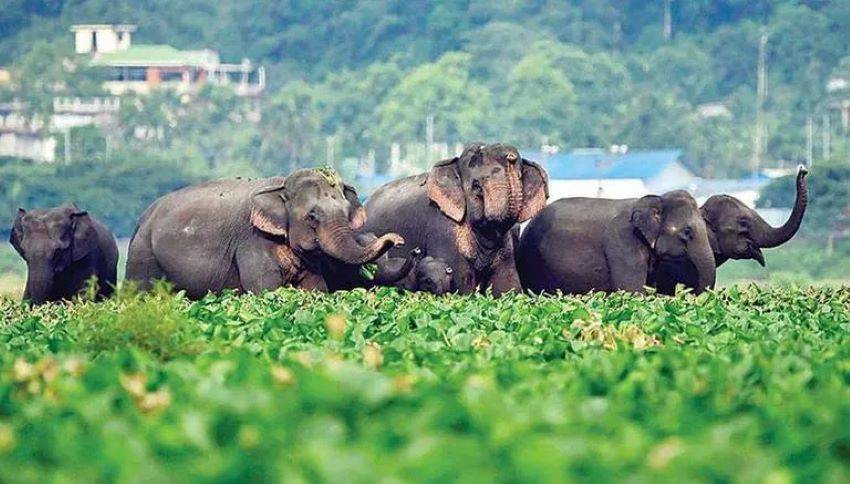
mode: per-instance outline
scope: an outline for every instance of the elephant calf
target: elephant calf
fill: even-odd
[[[442,295],[454,291],[453,277],[453,269],[444,259],[426,256],[418,260],[408,276],[401,283],[399,286],[411,291],[418,291],[427,292],[437,295]]]
[[[306,289],[328,290],[327,265],[342,264],[358,265],[374,261],[392,247],[404,243],[398,234],[387,233],[362,246],[355,237],[355,232],[365,221],[366,215],[353,188],[344,184],[332,169],[302,169],[288,176],[256,180],[219,180],[185,188],[160,198],[143,214],[130,244],[127,266],[127,279],[139,282],[144,290],[155,279],[165,279],[194,299],[228,288],[254,292],[289,285]]]
[[[86,212],[69,203],[52,209],[25,210],[19,209],[11,230],[10,243],[26,262],[28,269],[27,279],[23,298],[37,304],[71,298],[82,290],[91,277],[97,277],[97,296],[101,298],[110,296],[115,287],[118,255],[117,245],[114,237],[108,229]]]
[[[524,288],[533,291],[577,293],[624,290],[642,292],[647,284],[654,268],[659,263],[693,267],[696,293],[714,286],[716,272],[715,263],[706,228],[695,200],[685,191],[673,191],[660,196],[651,195],[636,199],[565,198],[553,202],[531,221],[521,236],[517,258],[517,266]]]

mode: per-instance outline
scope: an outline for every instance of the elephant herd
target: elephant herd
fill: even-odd
[[[146,289],[162,278],[192,298],[227,289],[254,292],[286,286],[325,291],[387,285],[437,294],[491,290],[495,296],[511,291],[582,293],[593,291],[644,291],[647,286],[670,295],[680,283],[698,293],[714,286],[717,267],[729,259],[753,259],[764,265],[762,250],[787,242],[799,229],[807,204],[806,170],[801,167],[796,177],[796,202],[787,223],[772,228],[755,211],[731,196],[715,195],[700,207],[688,192],[676,191],[634,199],[563,198],[548,204],[548,179],[545,170],[508,145],[471,143],[459,156],[436,163],[429,172],[396,180],[381,187],[362,205],[355,190],[329,168],[301,169],[283,178],[217,180],[185,188],[159,198],[141,216],[129,246],[125,278]],[[18,210],[9,241],[29,265],[24,298],[36,303],[67,299],[81,290],[92,275],[98,279],[98,296],[109,297],[115,285],[118,254],[114,237],[103,225],[71,203],[50,210]],[[521,234],[519,225],[529,222]]]

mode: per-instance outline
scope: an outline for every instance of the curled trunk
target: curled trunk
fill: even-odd
[[[768,248],[775,247],[790,240],[797,232],[801,224],[808,202],[808,192],[805,178],[807,171],[802,167],[797,175],[796,184],[797,193],[794,207],[788,220],[781,226],[776,228],[772,227],[760,217],[756,216],[756,221],[755,225],[752,229],[752,237],[754,242],[761,248]]]
[[[348,219],[342,216],[322,224],[319,229],[318,238],[320,247],[329,256],[349,264],[362,264],[371,262],[385,253],[394,246],[404,242],[399,235],[391,233],[384,235],[365,245],[360,245],[355,238],[355,234],[349,226]]]
[[[379,268],[374,281],[377,285],[391,285],[396,283],[408,275],[414,267],[416,260],[413,256],[405,258],[390,258],[384,262],[378,264]]]

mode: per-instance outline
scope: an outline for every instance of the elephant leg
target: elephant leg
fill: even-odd
[[[238,249],[235,258],[238,271],[240,289],[247,292],[259,293],[265,290],[274,290],[291,282],[284,280],[280,267],[279,262],[273,255],[273,247],[267,247],[251,245]]]
[[[489,283],[494,295],[498,296],[511,291],[518,293],[522,293],[522,287],[516,267],[515,260],[512,253],[504,256],[500,256],[494,265],[493,272],[490,278]]]
[[[619,251],[606,249],[606,258],[608,263],[611,285],[610,289],[614,291],[621,290],[641,293],[645,292],[645,288],[649,272],[649,254],[643,250]]]
[[[305,290],[313,290],[323,292],[328,292],[328,288],[325,280],[320,274],[316,274],[308,271],[299,283],[298,287]]]
[[[146,291],[151,290],[154,280],[163,280],[167,278],[165,273],[159,265],[153,252],[149,237],[138,234],[132,241],[128,253],[128,259],[126,264],[125,279],[129,281],[134,281],[142,291]]]

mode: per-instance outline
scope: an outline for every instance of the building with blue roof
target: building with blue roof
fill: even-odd
[[[564,153],[549,154],[538,151],[522,150],[523,156],[542,164],[547,171],[550,181],[550,201],[565,197],[630,198],[677,189],[689,189],[699,178],[681,163],[682,151],[677,149],[637,151],[590,149],[585,149]]]

